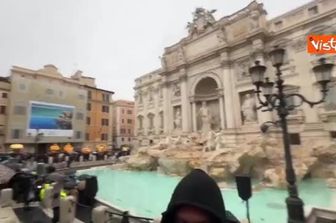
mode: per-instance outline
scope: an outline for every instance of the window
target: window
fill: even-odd
[[[330,131],[330,135],[332,139],[336,139],[336,131]]]
[[[131,134],[131,129],[128,129],[128,134]]]
[[[127,133],[126,132],[126,130],[122,128],[121,130],[120,128],[120,133],[123,134]]]
[[[91,99],[92,97],[92,92],[90,91],[88,91],[88,99]]]
[[[101,121],[101,125],[104,126],[108,126],[109,124],[109,120],[107,119],[102,119]]]
[[[46,94],[51,95],[55,92],[51,89],[46,89]]]
[[[308,8],[308,12],[309,16],[312,16],[318,14],[318,7],[316,6],[312,6],[314,7]]]
[[[103,101],[105,102],[109,102],[109,94],[102,94]]]
[[[15,106],[14,109],[14,114],[17,115],[25,115],[26,113],[26,107],[24,106]]]
[[[127,119],[127,122],[128,124],[132,124],[132,119]]]
[[[19,86],[19,89],[22,91],[26,90],[26,85],[23,83],[22,82]]]
[[[122,123],[124,123],[124,119],[122,119]]]
[[[86,97],[82,94],[79,94],[78,97],[79,99],[84,100],[85,98]]]
[[[12,132],[12,138],[15,139],[19,139],[20,137],[20,130],[18,129],[13,129]]]
[[[133,113],[132,110],[127,110],[127,114],[131,115]]]
[[[290,133],[289,136],[290,144],[293,145],[301,145],[301,143],[300,134],[298,133]]]
[[[125,112],[124,108],[123,110],[122,108],[122,114],[126,113]]]
[[[121,138],[121,141],[124,142],[124,138]]]
[[[76,115],[76,119],[79,120],[83,120],[84,118],[84,114],[80,112],[77,112]]]
[[[2,93],[2,98],[8,98],[8,94],[5,92]]]
[[[89,103],[87,103],[87,110],[90,111],[91,111],[91,104]]]
[[[89,139],[90,134],[88,133],[86,133],[85,136],[86,140],[90,140]]]
[[[91,120],[90,117],[89,118],[88,116],[86,121],[87,125],[90,125]]]
[[[104,105],[102,107],[102,112],[104,112],[108,113],[109,111],[109,107]]]
[[[101,134],[101,140],[108,140],[108,135],[106,133],[102,133],[104,134]]]
[[[76,139],[80,139],[81,137],[81,132],[80,131],[76,131]]]
[[[277,29],[281,29],[283,26],[283,22],[282,21],[278,21],[274,23],[275,28]]]
[[[0,114],[6,114],[6,106],[0,106]]]
[[[131,140],[131,138],[128,138],[129,143]]]

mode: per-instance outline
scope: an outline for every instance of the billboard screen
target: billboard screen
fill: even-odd
[[[30,101],[30,111],[28,121],[28,126],[27,133],[30,135],[35,135],[39,132],[45,136],[52,136],[69,137],[73,136],[73,128],[72,123],[74,112],[75,107],[66,105],[46,103],[44,102]]]

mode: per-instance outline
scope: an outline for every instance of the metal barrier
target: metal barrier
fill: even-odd
[[[95,223],[112,223],[110,222],[117,223],[128,223],[132,222],[145,223],[153,223],[155,219],[150,218],[135,216],[131,215],[130,216],[128,211],[122,212],[113,212],[109,207],[101,205],[93,209],[92,214],[92,222]]]
[[[126,211],[122,213],[120,213],[109,211],[107,211],[109,218],[105,223],[108,223],[112,221],[114,216],[122,217],[120,223],[130,223],[130,219],[131,221],[132,219],[137,221],[146,223],[150,223],[154,221],[154,219],[150,218],[129,215],[129,213],[130,212]]]

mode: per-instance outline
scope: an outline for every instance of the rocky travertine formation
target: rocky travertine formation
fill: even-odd
[[[193,168],[201,168],[205,170],[214,178],[218,181],[224,181],[232,179],[235,175],[244,174],[249,174],[254,178],[262,180],[263,185],[271,187],[286,187],[284,153],[281,141],[268,137],[261,136],[260,138],[248,139],[242,143],[235,146],[226,146],[221,141],[221,148],[213,142],[209,142],[209,137],[200,135],[195,134],[184,138],[179,137],[177,138],[168,137],[164,140],[156,145],[140,148],[136,154],[131,156],[126,162],[128,168],[136,170],[158,170],[163,173],[173,175],[179,175],[183,176]],[[310,176],[328,179],[329,185],[335,186],[336,178],[336,144],[325,146],[319,146],[312,142],[310,148],[303,147],[299,147],[292,149],[293,163],[296,173],[298,181]]]

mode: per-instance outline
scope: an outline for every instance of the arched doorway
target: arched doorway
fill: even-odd
[[[196,112],[196,117],[194,118],[196,122],[196,130],[198,131],[207,132],[211,130],[217,130],[221,129],[221,118],[219,106],[219,87],[217,81],[212,77],[207,76],[199,80],[196,85],[194,89],[195,108]]]

